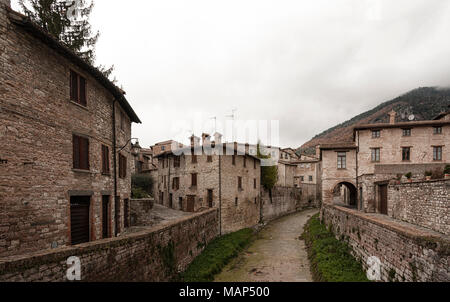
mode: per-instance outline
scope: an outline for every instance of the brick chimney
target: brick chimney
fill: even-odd
[[[194,135],[193,134],[190,138],[191,147],[198,146],[200,145],[200,138]]]
[[[395,124],[396,120],[396,116],[397,114],[393,109],[390,113],[389,111],[389,123],[391,124]]]
[[[209,134],[205,133],[203,133],[202,136],[202,145],[210,145],[211,143],[211,136]]]

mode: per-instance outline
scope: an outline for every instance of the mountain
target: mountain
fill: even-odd
[[[422,87],[411,91],[392,100],[383,103],[371,110],[363,113],[343,123],[329,129],[317,135],[311,140],[298,148],[297,153],[311,154],[315,154],[315,146],[319,144],[342,142],[351,142],[353,134],[353,127],[360,124],[379,123],[388,123],[388,113],[392,110],[397,111],[397,122],[407,122],[412,115],[414,116],[414,121],[431,120],[442,112],[449,110],[450,102],[450,88]]]

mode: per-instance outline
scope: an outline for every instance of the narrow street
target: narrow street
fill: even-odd
[[[259,233],[257,239],[244,251],[235,259],[223,269],[222,273],[215,277],[215,282],[311,282],[312,278],[310,272],[309,263],[304,241],[299,239],[303,231],[303,227],[310,217],[319,212],[315,208],[291,215],[272,222],[264,229]]]

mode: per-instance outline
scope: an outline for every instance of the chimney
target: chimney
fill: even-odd
[[[203,133],[202,136],[202,145],[211,145],[211,136],[209,134],[205,133]]]
[[[390,117],[389,122],[391,124],[395,124],[396,120],[396,116],[397,114],[393,109],[390,113],[389,111],[389,119]]]
[[[316,158],[320,158],[320,145],[316,145],[315,149],[316,151],[315,152]]]
[[[191,147],[198,146],[200,145],[200,138],[195,136],[196,135],[192,135],[190,138]]]
[[[222,134],[221,134],[217,132],[214,135],[215,144],[218,145],[222,144]]]

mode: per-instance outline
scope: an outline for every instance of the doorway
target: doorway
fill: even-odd
[[[75,245],[88,242],[90,241],[90,196],[72,196],[70,199],[70,211],[71,233],[71,245]]]
[[[109,204],[110,196],[105,195],[103,196],[102,197],[102,238],[109,238],[109,232],[108,228],[109,222]]]
[[[388,215],[388,185],[386,184],[382,184],[384,185],[379,185],[379,213],[384,215]]]
[[[197,196],[193,195],[188,195],[187,198],[187,212],[194,212],[195,208],[195,197]]]

